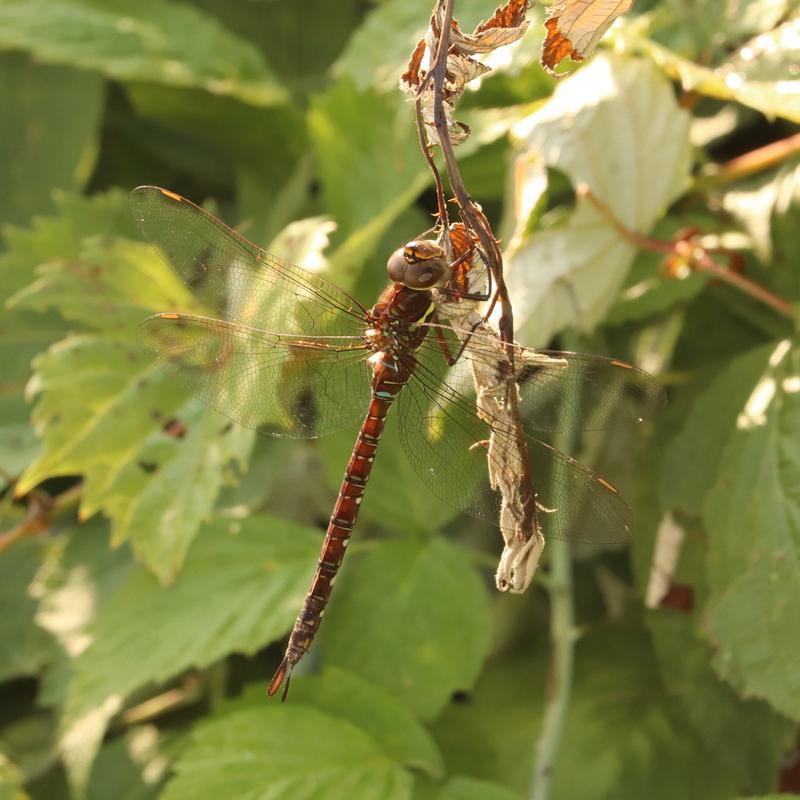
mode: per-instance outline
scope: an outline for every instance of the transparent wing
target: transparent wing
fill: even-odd
[[[243,426],[278,436],[313,438],[357,422],[363,415],[370,398],[370,373],[366,360],[368,353],[359,337],[321,337],[278,334],[230,322],[186,314],[168,313],[153,316],[143,321],[139,329],[139,342],[159,367],[179,380],[193,395]]]
[[[134,216],[144,235],[208,308],[210,314],[268,330],[289,334],[306,334],[318,336],[355,335],[363,330],[365,310],[361,304],[342,290],[315,274],[270,255],[185,198],[157,187],[143,186],[134,190],[129,197]]]
[[[533,349],[514,344],[514,368],[519,394],[520,415],[524,429],[532,433],[567,429],[586,430],[610,429],[615,427],[643,422],[665,405],[665,396],[662,388],[654,376],[623,361],[587,354]],[[431,331],[424,344],[425,349],[458,355],[465,341],[466,345],[460,359],[464,365],[448,374],[448,384],[458,393],[470,396],[475,394],[475,374],[482,376],[484,383],[501,388],[505,387],[505,377],[511,370],[510,362],[500,340],[494,336],[476,332],[468,336],[447,326],[430,325]]]
[[[474,401],[453,389],[463,380],[458,363],[454,370],[442,368],[443,360],[431,347],[419,350],[415,373],[398,398],[398,415],[403,446],[411,463],[436,496],[474,516],[498,525],[501,499],[499,493],[488,490],[486,443],[493,434],[495,454],[512,464],[519,451],[516,432],[500,417],[480,419],[475,412]],[[625,541],[632,527],[632,511],[612,485],[584,466],[535,438],[524,437],[528,467],[540,510],[537,516],[544,536],[583,542],[606,543]]]

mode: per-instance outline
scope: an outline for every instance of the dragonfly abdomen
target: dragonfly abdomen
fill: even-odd
[[[404,382],[393,367],[382,364],[375,367],[372,398],[354,446],[327,529],[316,571],[302,608],[296,619],[284,657],[268,687],[269,696],[275,694],[285,679],[284,699],[288,690],[288,681],[292,669],[308,650],[318,630],[349,541],[372,468],[379,441],[389,409]]]

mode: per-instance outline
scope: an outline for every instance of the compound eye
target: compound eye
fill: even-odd
[[[406,268],[403,283],[409,288],[423,290],[429,289],[439,285],[448,273],[447,262],[442,258],[435,257],[409,263]]]
[[[405,274],[408,263],[405,255],[404,248],[397,248],[390,256],[387,262],[387,270],[390,280],[396,283],[405,283]]]

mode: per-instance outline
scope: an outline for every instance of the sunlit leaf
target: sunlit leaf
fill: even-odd
[[[601,56],[558,86],[551,100],[512,130],[523,152],[540,153],[547,165],[565,172],[575,186],[584,183],[624,226],[646,234],[674,198],[686,187],[690,162],[688,115],[677,107],[671,87],[654,67],[644,61],[619,61]],[[611,306],[631,264],[635,250],[587,200],[582,200],[564,225],[521,236],[508,256],[509,286],[527,342],[539,344],[570,323],[591,331]],[[527,218],[517,223],[527,225]]]
[[[23,784],[22,777],[19,770],[13,762],[4,754],[0,752],[0,800],[29,800],[29,796],[22,788]]]
[[[43,436],[44,451],[21,478],[18,491],[27,491],[48,476],[83,474],[86,482],[80,509],[85,518],[101,510],[114,520],[114,542],[131,539],[135,553],[166,582],[177,572],[199,524],[207,518],[231,462],[245,463],[255,434],[230,424],[226,418],[187,399],[184,390],[153,367],[134,341],[103,335],[79,335],[64,339],[38,358],[31,391],[37,400],[32,420]]]
[[[574,61],[580,61],[591,56],[598,42],[614,21],[620,16],[630,10],[634,0],[559,0],[550,7],[548,18],[545,23],[547,34],[542,47],[541,64],[552,73],[562,60],[569,57]]]
[[[780,49],[777,58],[786,60],[781,64],[769,63],[764,79],[760,79],[758,61],[752,64],[740,62],[736,65],[732,62],[726,67],[710,68],[693,62],[649,39],[631,38],[628,42],[632,48],[646,55],[672,78],[679,81],[683,89],[722,100],[732,100],[759,111],[769,117],[780,117],[796,122],[800,122],[800,92],[797,88],[799,81],[790,79],[774,80],[775,70],[785,70],[788,77],[791,63],[797,62],[797,55],[790,50]],[[786,33],[796,37],[795,28],[789,26]]]

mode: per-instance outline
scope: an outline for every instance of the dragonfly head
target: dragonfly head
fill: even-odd
[[[443,285],[449,276],[450,270],[443,249],[433,242],[425,240],[414,240],[399,248],[392,253],[387,262],[387,270],[389,277],[393,282],[402,284],[411,289],[423,291]]]

